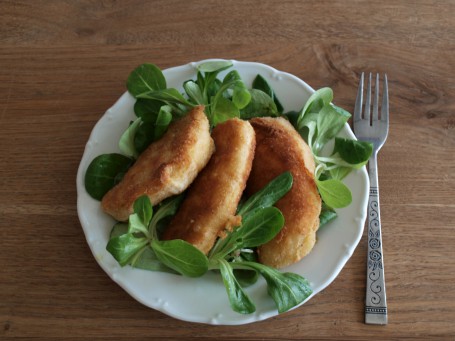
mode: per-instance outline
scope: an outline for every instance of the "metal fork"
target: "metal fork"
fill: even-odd
[[[385,325],[388,321],[387,314],[386,291],[384,274],[382,240],[379,198],[379,191],[377,169],[377,154],[383,145],[388,135],[389,117],[388,86],[387,79],[387,75],[384,76],[381,114],[379,117],[378,107],[379,103],[379,74],[376,75],[375,92],[373,102],[373,109],[370,113],[371,101],[372,76],[370,72],[367,86],[365,107],[362,116],[364,73],[361,76],[355,106],[353,124],[355,134],[359,140],[368,141],[373,144],[373,153],[368,163],[369,169],[370,187],[368,207],[368,243],[367,276],[365,310],[365,323]]]

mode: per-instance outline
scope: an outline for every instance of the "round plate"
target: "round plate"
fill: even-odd
[[[220,276],[210,272],[200,278],[188,278],[171,274],[134,269],[129,266],[120,267],[113,257],[105,250],[114,220],[102,212],[99,202],[90,197],[84,188],[84,175],[89,164],[97,155],[105,153],[120,152],[117,146],[120,136],[134,117],[133,107],[135,100],[127,91],[119,99],[102,117],[95,126],[87,143],[77,174],[77,205],[79,218],[89,246],[98,263],[108,275],[136,300],[147,306],[179,319],[187,321],[211,324],[236,325],[249,323],[266,319],[278,315],[273,300],[267,295],[266,284],[262,278],[245,290],[256,305],[256,312],[248,315],[239,314],[231,310],[226,292]],[[351,256],[361,237],[366,216],[366,210],[369,181],[365,167],[350,173],[344,182],[352,190],[353,200],[349,207],[337,210],[339,217],[318,231],[316,244],[311,253],[299,262],[283,270],[297,273],[308,279],[314,292],[307,300],[328,286],[336,277]],[[233,68],[238,71],[246,84],[250,87],[255,76],[260,73],[270,84],[287,111],[301,109],[308,98],[314,91],[308,84],[293,75],[279,71],[267,65],[250,62],[233,61]],[[172,68],[163,71],[169,87],[174,87],[183,92],[182,83],[189,79],[195,79],[197,65],[206,61],[200,61]],[[353,138],[355,137],[347,124],[338,135]]]

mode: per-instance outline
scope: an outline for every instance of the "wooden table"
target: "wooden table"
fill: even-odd
[[[176,339],[365,339],[432,338],[453,340],[455,336],[455,49],[455,1],[310,1],[12,1],[2,0],[0,4],[0,215],[0,335],[5,338],[34,337],[63,339],[73,337]],[[164,68],[212,57],[261,62],[294,74],[316,88],[328,86],[334,89],[336,103],[352,112],[360,71],[387,72],[389,78],[391,115],[389,137],[379,156],[379,166],[389,317],[388,326],[364,325],[366,239],[362,240],[349,262],[331,285],[300,308],[262,322],[241,326],[213,326],[183,322],[143,306],[128,295],[101,270],[90,252],[77,216],[75,177],[85,144],[95,123],[125,90],[125,81],[131,69],[144,62],[152,62]]]

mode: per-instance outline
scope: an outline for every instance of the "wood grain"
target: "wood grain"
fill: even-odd
[[[455,293],[454,289],[455,257],[455,57],[455,1],[313,1],[83,1],[4,1],[0,2],[0,269],[0,335],[4,338],[48,338],[97,337],[168,339],[346,339],[455,339]],[[95,123],[125,90],[125,79],[135,66],[144,62],[152,62],[164,68],[212,57],[262,62],[302,78],[314,88],[329,86],[334,90],[336,103],[352,112],[360,71],[387,72],[389,78],[391,116],[390,137],[379,155],[379,177],[381,193],[385,264],[390,318],[386,327],[368,326],[363,323],[363,305],[365,286],[366,247],[364,238],[344,269],[332,284],[302,307],[266,321],[244,326],[210,326],[179,321],[137,303],[105,275],[91,255],[77,217],[75,177],[85,144]]]

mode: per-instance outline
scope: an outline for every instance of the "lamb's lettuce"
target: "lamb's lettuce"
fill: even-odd
[[[166,89],[166,80],[160,69],[156,65],[152,64],[142,64],[132,71],[128,78],[126,86],[128,90],[132,95],[136,97],[141,94],[150,91],[155,91],[162,90]]]
[[[365,165],[368,161],[372,153],[372,143],[337,137],[351,116],[347,111],[332,104],[333,92],[330,88],[322,88],[313,93],[303,107],[298,113],[291,113],[291,122],[308,144],[313,154],[316,164],[315,177],[319,192],[325,204],[333,208],[340,208],[348,206],[352,200],[352,195],[349,189],[342,181],[351,171]],[[329,156],[323,155],[327,142],[335,140],[333,150]]]
[[[121,180],[128,169],[133,164],[134,160],[121,154],[115,153],[111,153],[109,154],[103,154],[94,158],[86,170],[84,182],[85,182],[85,188],[90,196],[97,200],[101,200],[105,194]]]

